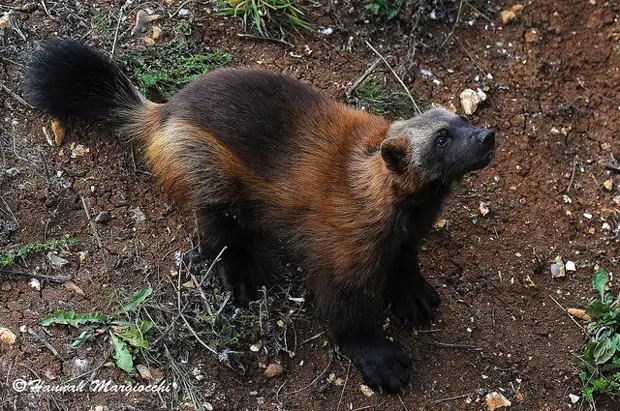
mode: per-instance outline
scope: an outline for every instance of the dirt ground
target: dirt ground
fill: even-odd
[[[165,18],[157,23],[169,34],[190,23],[192,47],[200,51],[219,49],[231,55],[233,65],[260,66],[297,77],[338,100],[378,57],[364,44],[367,39],[394,66],[422,107],[437,104],[460,109],[459,94],[466,88],[488,87],[488,98],[471,118],[472,123],[497,130],[497,156],[489,168],[466,177],[442,213],[448,224],[430,234],[423,248],[422,269],[442,297],[441,320],[431,329],[413,333],[391,318],[386,331],[409,348],[414,363],[412,387],[400,396],[377,393],[368,398],[360,391],[361,373],[335,350],[324,323],[307,303],[287,325],[295,334],[295,354],[249,350],[259,337],[243,337],[231,353],[243,367],[226,364],[199,343],[180,321],[181,337],[167,339],[172,355],[204,399],[203,409],[230,410],[443,410],[486,409],[484,398],[488,392],[502,392],[516,410],[591,409],[581,398],[573,405],[568,394],[582,396],[577,367],[571,357],[586,341],[581,328],[561,308],[584,307],[591,295],[591,281],[597,265],[618,272],[620,225],[620,93],[620,4],[612,0],[527,0],[514,22],[502,24],[499,11],[511,8],[513,1],[445,2],[448,14],[424,21],[412,36],[402,21],[382,22],[363,10],[362,2],[339,1],[313,8],[307,19],[320,26],[334,28],[331,34],[312,34],[304,30],[286,39],[295,46],[237,36],[243,29],[240,20],[212,16],[210,2],[153,1],[129,6],[119,26],[117,47],[122,55],[146,47],[141,37],[129,36],[138,9],[150,8]],[[43,253],[20,261],[0,273],[0,324],[17,334],[15,345],[0,344],[0,408],[10,410],[85,410],[99,406],[109,410],[193,409],[191,401],[173,395],[96,393],[64,394],[17,393],[12,389],[13,380],[41,378],[51,384],[87,373],[82,380],[110,379],[119,384],[145,382],[109,365],[109,344],[102,338],[93,339],[78,351],[70,347],[80,331],[66,327],[41,327],[43,317],[57,310],[111,314],[118,309],[110,295],[128,295],[150,284],[162,303],[174,307],[181,295],[176,253],[191,250],[196,240],[194,216],[171,202],[157,187],[137,147],[124,145],[102,125],[70,128],[63,147],[48,146],[41,128],[50,121],[32,112],[19,98],[24,64],[41,40],[61,35],[82,38],[110,51],[90,22],[97,12],[116,26],[120,6],[115,1],[55,2],[3,1],[0,11],[11,11],[18,30],[0,30],[0,141],[2,167],[0,178],[0,252],[6,252],[28,244],[68,236],[81,240],[62,255],[70,263],[57,269]],[[552,279],[549,267],[556,256],[576,262],[576,271]],[[266,380],[262,364],[282,362],[284,374]],[[173,383],[170,364],[154,353],[166,381]],[[105,224],[89,223],[100,211],[109,211],[113,219]],[[70,277],[82,293],[44,276]],[[376,69],[396,91],[400,88],[383,65]],[[604,399],[597,402],[597,410],[615,410],[618,405]],[[41,280],[40,292],[29,285],[32,275]],[[488,203],[489,213],[481,216],[480,202]],[[78,152],[71,144],[81,144],[90,151]],[[293,297],[303,297],[303,285],[295,290]],[[271,312],[273,323],[285,313]],[[611,288],[618,290],[620,282],[615,276]],[[237,313],[230,302],[224,312]],[[612,192],[602,185],[611,178]]]

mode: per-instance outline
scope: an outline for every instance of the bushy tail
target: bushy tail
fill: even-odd
[[[111,122],[116,126],[125,126],[137,117],[138,112],[144,111],[149,102],[135,89],[131,82],[109,58],[93,48],[71,39],[56,39],[45,43],[34,53],[26,74],[26,99],[37,109],[61,121],[71,118],[94,119],[103,119]]]

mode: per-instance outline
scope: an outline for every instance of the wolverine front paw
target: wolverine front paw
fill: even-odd
[[[358,342],[353,346],[349,346],[348,350],[359,362],[365,384],[374,389],[384,389],[390,392],[399,392],[410,382],[410,375],[411,361],[398,344],[381,337],[369,341]]]
[[[411,324],[415,326],[423,326],[433,324],[437,317],[437,313],[440,303],[440,298],[434,287],[427,283],[424,279],[422,279],[412,284],[401,287],[393,292],[391,296],[392,310],[397,317],[407,324]]]

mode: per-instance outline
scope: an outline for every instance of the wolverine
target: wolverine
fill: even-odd
[[[71,39],[58,39],[44,43],[31,59],[25,82],[27,100],[40,111],[64,122],[72,118],[109,121],[122,135],[139,142],[144,148],[146,158],[164,190],[179,204],[184,203],[197,214],[202,247],[211,258],[226,246],[220,265],[222,280],[240,305],[256,299],[260,288],[271,281],[263,246],[280,241],[305,268],[318,310],[328,320],[335,342],[360,365],[365,384],[397,393],[409,383],[411,362],[399,344],[384,337],[380,324],[386,303],[401,320],[417,326],[433,323],[439,304],[439,294],[420,274],[418,250],[453,187],[466,173],[486,167],[494,157],[495,135],[491,130],[474,127],[463,118],[444,109],[432,109],[407,120],[392,122],[334,101],[296,79],[262,70],[246,68],[221,68],[197,78],[162,105],[146,100],[112,61],[95,49]]]

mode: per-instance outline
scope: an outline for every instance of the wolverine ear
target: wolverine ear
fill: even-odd
[[[395,137],[386,138],[382,143],[380,147],[381,155],[388,168],[392,171],[398,173],[402,173],[407,170],[410,162],[411,152],[411,148],[409,140],[406,136],[401,136]]]

